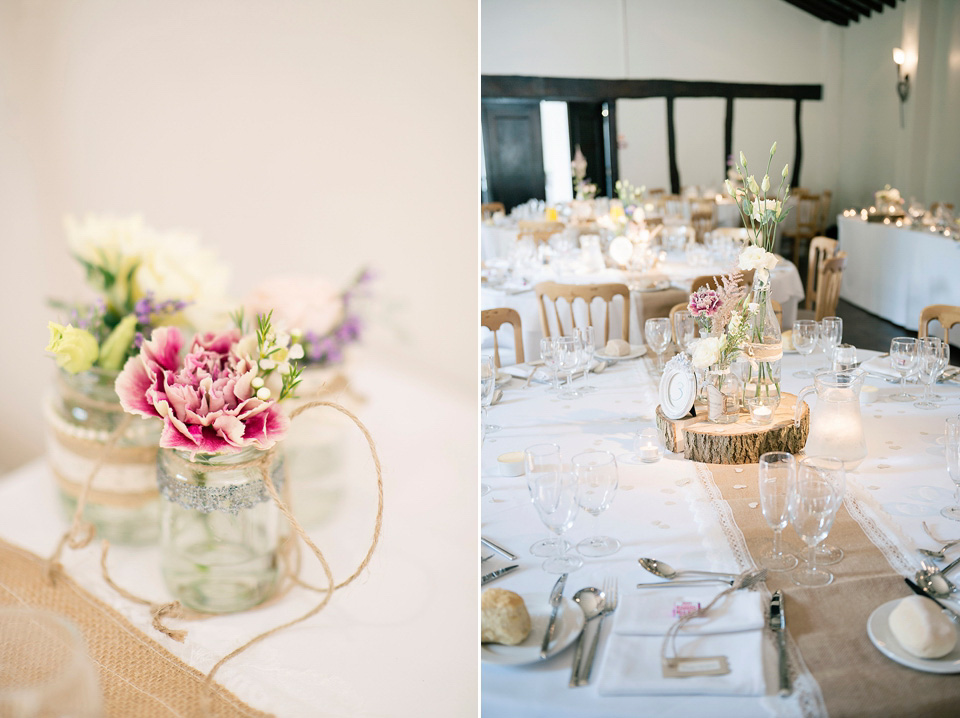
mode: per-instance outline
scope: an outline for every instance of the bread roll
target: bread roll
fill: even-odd
[[[481,643],[497,643],[507,645],[517,645],[526,639],[531,629],[531,621],[522,597],[512,591],[496,588],[484,592],[481,597]]]
[[[954,649],[957,639],[956,630],[952,622],[933,601],[918,595],[914,595],[901,600],[889,616],[889,628],[905,650],[918,657],[931,659],[945,656]]]
[[[785,351],[791,351],[795,349],[792,338],[792,330],[787,330],[782,332],[781,338],[782,340],[782,349]]]
[[[604,352],[609,356],[627,356],[630,352],[630,345],[625,341],[621,339],[610,339],[605,346]]]

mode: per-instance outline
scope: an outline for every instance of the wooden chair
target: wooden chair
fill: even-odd
[[[808,269],[806,285],[806,292],[804,308],[808,310],[813,309],[816,294],[817,280],[822,262],[836,254],[838,241],[824,236],[817,236],[811,240],[808,253]]]
[[[685,216],[684,203],[680,195],[663,195],[659,198],[664,208],[664,213],[669,216]]]
[[[798,198],[796,210],[796,225],[792,235],[792,245],[793,263],[799,267],[801,242],[812,239],[818,233],[820,217],[820,195],[804,194]]]
[[[691,288],[691,294],[695,292],[702,287],[707,286],[708,288],[715,289],[721,281],[721,275],[703,275],[694,279]],[[740,281],[738,282],[739,286],[746,287],[752,286],[755,270],[749,270],[742,273]]]
[[[799,187],[790,188],[790,194],[798,198],[807,194],[811,194],[809,188]]]
[[[501,365],[499,354],[497,332],[503,324],[512,325],[514,333],[514,343],[516,363],[524,363],[524,352],[521,321],[520,315],[516,310],[509,308],[496,308],[481,311],[481,326],[487,328],[493,333],[495,365],[498,369]]]
[[[722,236],[738,242],[742,245],[746,245],[749,241],[751,236],[750,231],[744,227],[715,227],[711,233],[714,236]]]
[[[931,321],[936,320],[940,323],[943,328],[944,334],[944,340],[949,341],[949,329],[960,322],[960,306],[944,305],[929,305],[921,311],[918,333],[920,338],[928,336],[929,325]]]
[[[481,220],[486,220],[491,218],[495,212],[500,212],[505,213],[505,205],[501,202],[481,203]]]
[[[621,339],[629,342],[630,293],[627,285],[617,283],[593,285],[568,285],[551,282],[541,282],[534,287],[544,337],[552,337],[546,306],[548,300],[552,304],[560,335],[565,335],[561,313],[556,301],[563,299],[567,301],[572,324],[571,330],[578,328],[574,303],[577,298],[586,301],[588,324],[593,325],[593,316],[591,308],[594,299],[601,298],[606,303],[603,326],[603,344],[609,340],[610,306],[616,296],[622,296],[623,304]]]
[[[703,243],[706,234],[714,229],[716,223],[713,209],[707,210],[697,209],[691,213],[691,223],[696,234],[696,242]]]
[[[843,271],[845,267],[847,258],[846,253],[841,251],[833,257],[825,259],[819,266],[819,277],[816,290],[814,311],[804,310],[798,311],[797,319],[812,319],[819,321],[826,317],[835,315],[838,303]]]
[[[518,230],[518,239],[527,236],[531,236],[536,244],[547,242],[553,234],[564,231],[565,225],[561,222],[540,221],[526,220],[521,220],[517,222]]]
[[[830,225],[830,212],[832,201],[832,190],[824,190],[820,195],[819,233],[824,234]]]
[[[647,191],[647,196],[651,198],[662,196],[666,194],[665,188],[655,188]]]

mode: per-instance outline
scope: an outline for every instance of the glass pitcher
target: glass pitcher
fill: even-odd
[[[804,388],[797,397],[795,426],[799,426],[803,400],[806,395],[815,390],[817,394],[817,401],[811,410],[809,434],[804,449],[807,456],[828,456],[840,458],[847,470],[855,469],[866,456],[866,446],[861,417],[859,395],[862,387],[864,374],[859,370],[831,371],[819,371],[815,376],[815,385]]]

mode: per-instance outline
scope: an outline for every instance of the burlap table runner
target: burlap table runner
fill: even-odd
[[[807,667],[818,683],[831,718],[866,716],[873,718],[884,716],[910,717],[960,715],[960,676],[923,673],[900,665],[883,656],[870,642],[866,629],[868,617],[879,606],[891,600],[912,595],[902,576],[894,571],[881,552],[870,540],[845,507],[841,508],[826,542],[843,549],[844,557],[840,563],[827,567],[835,576],[833,583],[824,587],[808,588],[795,586],[788,573],[769,573],[766,583],[771,591],[781,589],[784,594],[789,634],[798,646]],[[770,548],[772,531],[766,524],[759,506],[758,465],[738,467],[701,464],[709,470],[722,496],[731,507],[734,520],[743,534],[748,550],[755,559]],[[800,556],[804,546],[789,526],[784,532],[784,549]]]
[[[0,604],[43,608],[65,616],[75,623],[83,634],[91,657],[98,669],[107,717],[127,718],[167,716],[224,718],[238,716],[264,718],[270,715],[252,708],[217,683],[212,684],[212,695],[205,696],[204,674],[190,667],[141,632],[122,616],[78,585],[67,574],[61,574],[54,585],[45,579],[46,560],[0,539]]]

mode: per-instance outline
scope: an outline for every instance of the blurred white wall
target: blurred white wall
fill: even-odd
[[[83,290],[79,269],[67,254],[60,220],[66,212],[142,213],[151,227],[195,229],[232,267],[232,290],[239,295],[262,277],[276,272],[315,272],[342,283],[365,263],[376,269],[379,306],[365,347],[468,397],[475,396],[478,159],[477,144],[477,6],[472,1],[332,2],[317,0],[82,0],[0,0],[0,244],[3,261],[0,369],[0,472],[42,452],[39,400],[54,365],[43,355],[50,313],[43,305],[45,296],[77,297]]]

